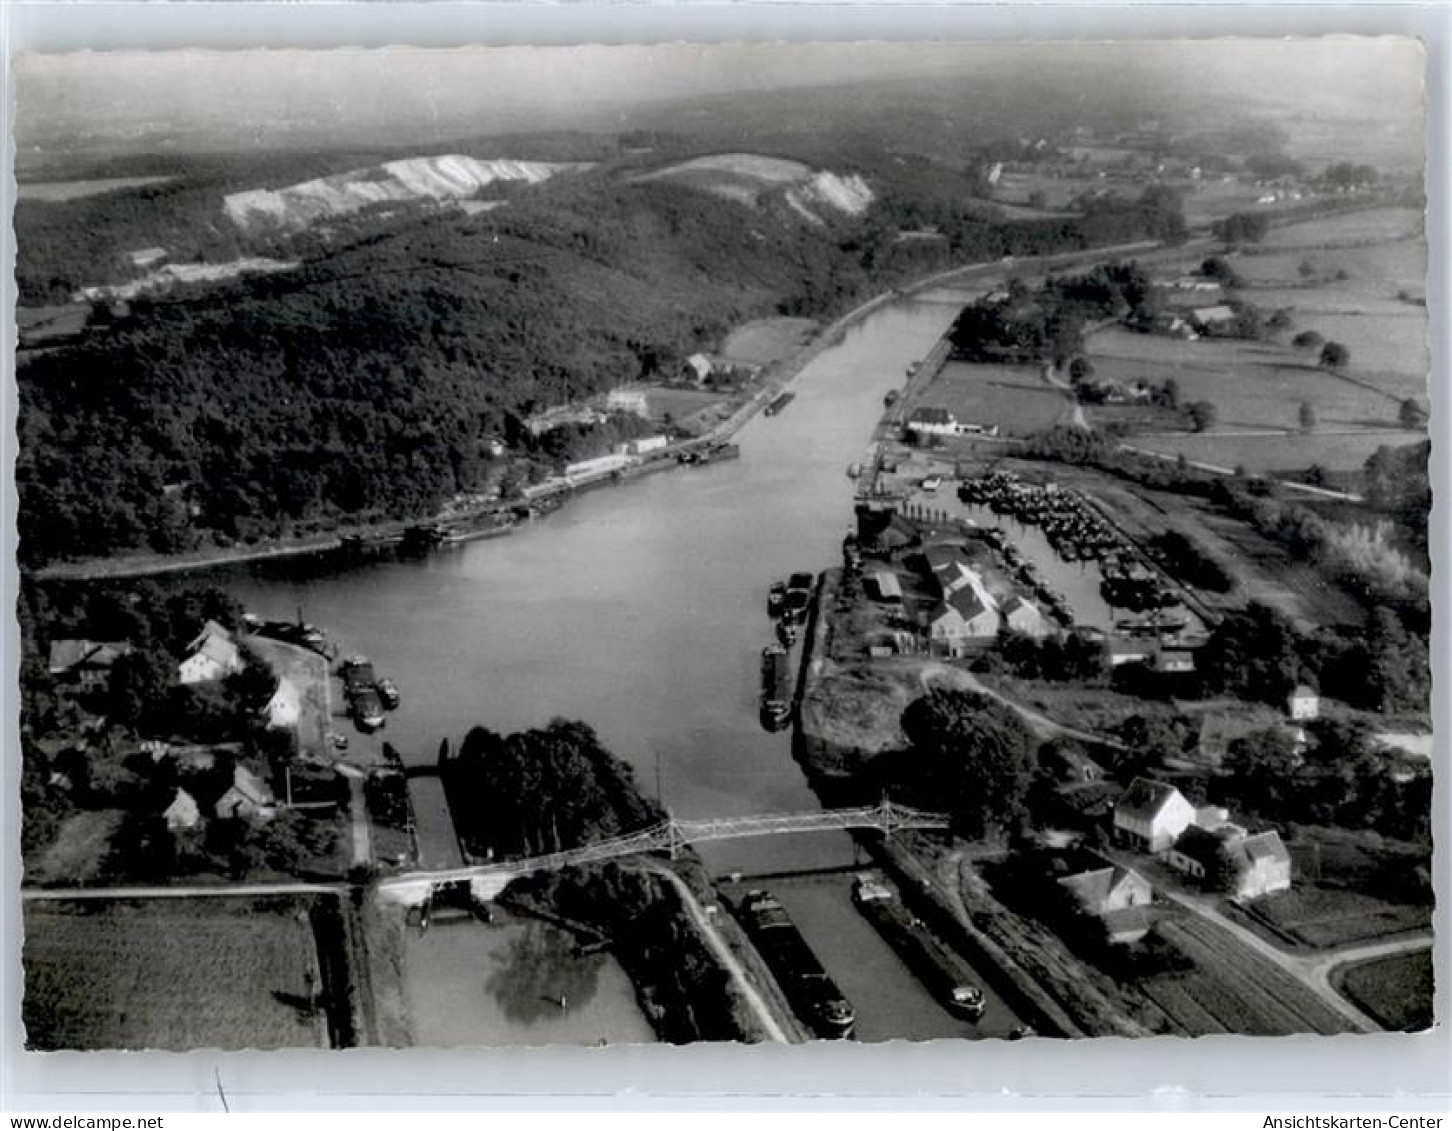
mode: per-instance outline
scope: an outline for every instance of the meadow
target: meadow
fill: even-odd
[[[1332,433],[1241,435],[1194,434],[1135,437],[1130,442],[1133,446],[1172,456],[1184,455],[1190,461],[1233,470],[1243,467],[1247,473],[1284,477],[1296,476],[1315,465],[1329,471],[1349,471],[1361,468],[1372,454],[1382,446],[1404,446],[1425,439],[1425,433],[1400,431],[1361,431]]]
[[[26,978],[23,1012],[28,1047],[39,1049],[163,1049],[327,1047],[328,1041],[324,1011],[311,1003],[322,990],[316,947],[306,904],[296,900],[198,899],[167,898],[134,903],[97,901],[31,903],[26,906],[23,956]]]
[[[1333,981],[1341,992],[1390,1031],[1418,1031],[1429,1028],[1434,1022],[1433,1009],[1434,979],[1431,947],[1417,951],[1354,965],[1333,973]]]
[[[1067,419],[1072,408],[1061,391],[1045,383],[1040,376],[1038,365],[1022,366],[949,362],[929,384],[918,400],[918,405],[947,408],[961,424],[975,424],[987,428],[997,425],[1004,434],[1026,434],[1048,428]]]

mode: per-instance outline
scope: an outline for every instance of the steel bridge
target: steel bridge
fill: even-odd
[[[949,827],[947,816],[884,802],[874,806],[812,812],[682,820],[671,819],[638,832],[560,852],[527,858],[432,871],[416,871],[382,879],[378,884],[381,894],[407,902],[423,902],[441,885],[468,882],[480,898],[492,898],[516,877],[530,873],[555,870],[644,853],[667,851],[673,854],[691,844],[749,837],[872,828],[887,834],[910,829],[941,830]]]

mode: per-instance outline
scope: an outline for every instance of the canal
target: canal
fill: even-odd
[[[555,715],[586,720],[680,818],[807,810],[819,807],[791,753],[789,732],[768,734],[757,719],[760,651],[772,639],[765,598],[771,581],[835,564],[854,515],[848,465],[859,458],[883,410],[883,396],[947,329],[958,306],[926,296],[880,307],[807,365],[792,384],[796,397],[781,415],[756,417],[740,433],[741,460],[676,471],[581,497],[547,519],[505,538],[470,544],[420,560],[371,563],[323,575],[284,561],[231,568],[224,576],[245,607],[265,617],[292,618],[298,610],[397,683],[404,699],[382,734],[410,764],[430,763],[445,737],[455,744],[476,724],[503,732],[545,724]],[[612,963],[582,971],[567,942],[540,935],[527,944],[503,940],[498,928],[463,922],[411,935],[405,958],[405,992],[420,1044],[643,1040],[631,988]],[[975,1028],[945,1014],[852,909],[845,881],[802,882],[782,891],[801,927],[857,996],[863,1039],[974,1035]],[[803,871],[852,865],[854,849],[846,833],[757,838],[704,845],[701,853],[715,874]],[[549,956],[549,978],[590,986],[588,1014],[549,1005],[550,987],[509,1006],[500,997],[508,964],[532,947]],[[431,781],[415,792],[421,858],[446,861],[456,853],[442,791]],[[999,1033],[1014,1022],[996,1008],[985,1031]]]

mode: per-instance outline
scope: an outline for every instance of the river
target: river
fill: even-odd
[[[860,457],[882,412],[884,391],[902,384],[906,365],[926,353],[952,321],[953,305],[903,300],[875,310],[807,365],[792,384],[797,398],[778,416],[754,418],[738,436],[741,460],[680,470],[582,496],[548,519],[502,539],[473,543],[417,561],[381,562],[317,577],[281,561],[228,570],[229,586],[252,612],[290,619],[298,608],[397,682],[405,699],[383,734],[412,763],[432,761],[443,737],[456,742],[475,724],[503,732],[542,724],[561,715],[590,722],[607,747],[631,763],[648,791],[659,781],[666,804],[678,817],[699,817],[812,809],[818,806],[790,752],[789,734],[768,735],[756,721],[760,650],[771,639],[765,607],[768,585],[795,570],[818,570],[839,561],[841,539],[851,526],[853,485],[845,468]],[[708,847],[708,861],[717,871],[797,869],[851,859],[845,836],[817,836],[729,842]]]

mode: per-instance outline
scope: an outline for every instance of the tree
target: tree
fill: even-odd
[[[1323,368],[1338,369],[1343,369],[1349,364],[1350,352],[1343,344],[1329,340],[1322,347],[1319,357],[1319,363]]]
[[[1071,383],[1077,385],[1087,381],[1095,375],[1095,367],[1089,359],[1082,357],[1074,357],[1069,366],[1069,372]]]
[[[1196,401],[1187,405],[1185,410],[1190,419],[1194,431],[1198,433],[1206,432],[1214,427],[1218,419],[1218,409],[1212,402],[1204,401]]]
[[[1232,287],[1238,285],[1239,279],[1233,268],[1225,258],[1220,256],[1212,256],[1205,259],[1201,265],[1200,272],[1205,278],[1217,281],[1227,287]]]
[[[1403,430],[1414,431],[1423,429],[1427,423],[1428,415],[1424,407],[1414,398],[1409,397],[1400,402],[1398,414],[1398,421]]]
[[[1323,337],[1317,332],[1313,330],[1307,330],[1296,335],[1292,340],[1292,346],[1301,349],[1314,349],[1322,345],[1324,341]]]
[[[1159,768],[1166,757],[1180,754],[1183,750],[1186,734],[1181,721],[1159,714],[1146,715],[1136,714],[1125,720],[1118,728],[1118,735],[1125,748],[1113,754],[1113,764],[1116,777],[1126,782]]]
[[[1288,330],[1294,325],[1289,311],[1283,308],[1278,308],[1271,315],[1266,323],[1266,328],[1272,332],[1280,333]]]
[[[1302,401],[1299,407],[1298,414],[1298,424],[1301,432],[1308,433],[1313,432],[1317,425],[1317,415],[1314,405],[1308,401]]]
[[[1037,741],[1017,712],[986,696],[958,690],[936,690],[908,705],[900,723],[919,760],[923,785],[943,791],[937,795],[951,803],[954,825],[966,835],[977,839],[995,832],[1012,831],[1021,824],[1036,767]]]
[[[1170,408],[1177,410],[1180,406],[1180,398],[1181,390],[1177,380],[1171,376],[1165,380],[1162,386],[1165,405]]]

